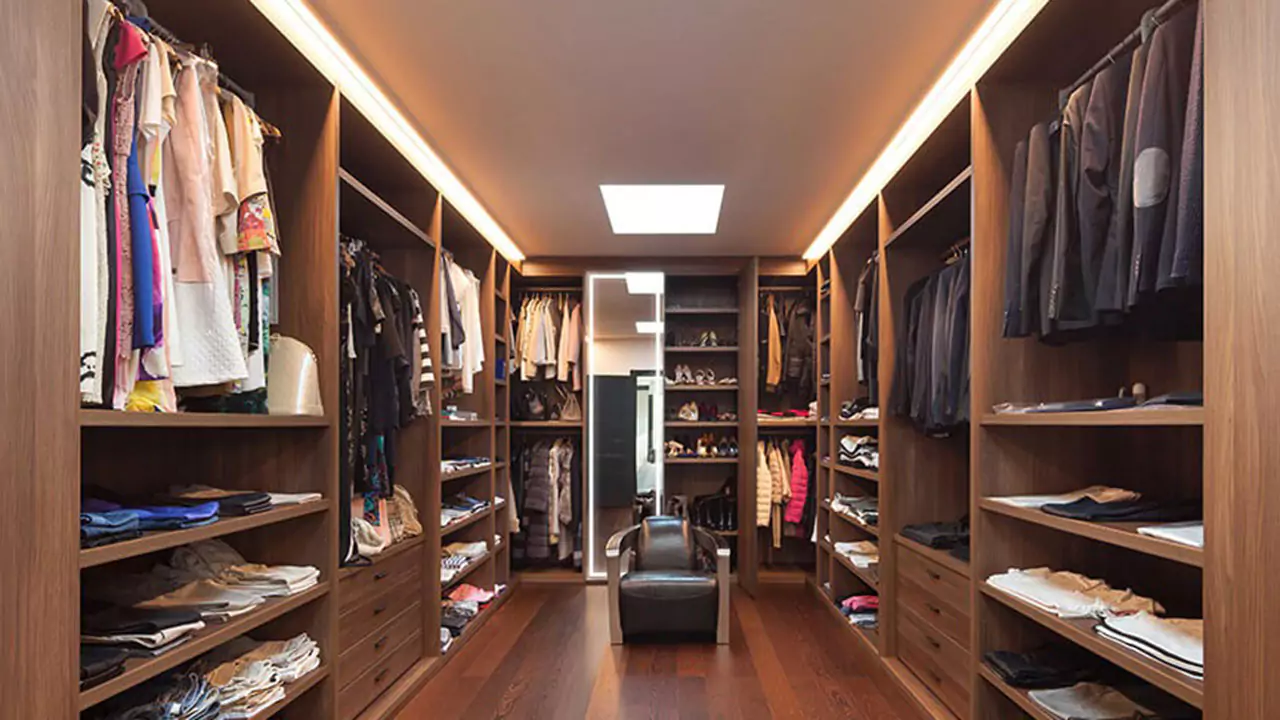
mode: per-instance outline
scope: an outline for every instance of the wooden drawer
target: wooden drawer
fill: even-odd
[[[969,579],[954,571],[915,552],[911,548],[900,543],[898,547],[897,562],[897,577],[914,583],[932,596],[954,608],[961,615],[970,616],[970,594]]]
[[[376,595],[382,593],[386,587],[394,584],[408,574],[420,578],[423,567],[422,547],[420,546],[402,552],[383,562],[370,566],[361,568],[341,578],[338,589],[339,595],[340,612],[344,612]]]
[[[353,720],[381,694],[387,690],[397,679],[411,668],[423,655],[423,635],[419,633],[408,639],[357,677],[348,685],[339,692],[339,708],[338,717],[342,720]]]
[[[900,574],[897,589],[899,606],[910,610],[926,625],[944,634],[966,651],[970,646],[970,616],[941,598],[930,593],[924,588]]]
[[[407,607],[423,600],[423,587],[419,577],[413,576],[405,576],[395,584],[382,589],[380,594],[370,597],[363,602],[340,615],[339,620],[339,652],[343,653],[355,646],[358,642],[389,622]]]
[[[420,602],[416,602],[401,610],[387,622],[359,640],[352,646],[341,653],[338,669],[339,688],[344,688],[369,668],[388,655],[405,639],[421,633],[423,625],[423,607]]]
[[[961,718],[968,716],[971,689],[970,658],[966,651],[943,634],[929,628],[909,610],[903,609],[896,621],[898,643],[897,648],[900,659],[953,712]]]

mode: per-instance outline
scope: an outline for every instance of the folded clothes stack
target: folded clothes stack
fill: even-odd
[[[443,528],[453,522],[469,517],[486,509],[489,505],[488,501],[473,498],[463,493],[459,493],[443,501],[441,511],[440,521]]]
[[[139,513],[133,510],[105,510],[97,512],[86,511],[83,507],[80,516],[80,547],[85,548],[95,547],[140,537],[142,533]]]
[[[875,629],[878,625],[878,612],[879,604],[878,597],[874,595],[853,595],[837,601],[836,604],[842,614],[850,624],[866,629]]]
[[[844,495],[840,493],[836,493],[830,503],[831,509],[836,512],[851,517],[868,526],[876,526],[878,522],[878,499],[873,496],[862,496]]]
[[[1044,567],[1026,570],[1014,569],[990,576],[986,581],[989,585],[1008,593],[1040,609],[1063,618],[1087,618],[1143,611],[1160,614],[1164,610],[1156,601],[1137,595],[1130,590],[1115,590],[1103,581],[1086,577],[1076,573],[1061,571],[1056,572]]]
[[[1026,652],[994,651],[985,653],[983,658],[989,668],[1010,686],[1023,689],[1045,689],[1067,687],[1083,681],[1097,678],[1098,661],[1077,648],[1062,646],[1046,646]]]
[[[1102,485],[1094,485],[1080,490],[1056,495],[1038,495],[999,497],[991,498],[998,502],[1025,508],[1037,508],[1046,513],[1061,517],[1090,522],[1129,522],[1133,521],[1174,522],[1199,520],[1202,516],[1202,502],[1198,500],[1169,500],[1145,498],[1139,492]],[[1202,536],[1199,547],[1203,546]]]
[[[459,409],[458,406],[446,405],[441,414],[442,418],[448,420],[473,422],[478,420],[479,416],[476,411]]]
[[[118,647],[81,644],[79,653],[80,673],[79,687],[81,691],[94,687],[123,674],[125,662],[130,656],[128,651]]]
[[[176,549],[171,559],[171,565],[196,577],[216,581],[229,588],[253,594],[263,598],[286,597],[295,595],[316,586],[319,582],[320,570],[312,566],[267,565],[248,562],[236,551],[221,540],[206,540]]]
[[[268,494],[272,507],[280,507],[301,504],[318,501],[322,499],[322,494],[317,492],[291,493],[285,493],[269,492]]]
[[[1099,636],[1124,646],[1149,658],[1197,679],[1204,679],[1203,619],[1183,619],[1161,618],[1147,612],[1139,612],[1131,615],[1107,617],[1093,629]]]
[[[1204,548],[1204,524],[1201,520],[1188,522],[1163,524],[1159,525],[1139,527],[1136,531],[1140,534],[1195,548]]]
[[[159,656],[185,643],[194,632],[204,629],[206,625],[198,611],[179,608],[147,608],[107,607],[87,614],[81,620],[81,645],[107,646],[121,650],[130,656],[150,657]]]
[[[227,718],[220,703],[218,690],[210,684],[202,674],[190,672],[179,672],[163,675],[140,686],[106,704],[96,716],[102,720],[220,720]]]
[[[468,624],[496,598],[505,591],[507,585],[497,584],[492,592],[464,583],[453,589],[441,602],[441,630],[440,634],[441,652],[447,652],[454,639],[462,634]]]
[[[857,568],[868,569],[878,564],[879,560],[878,546],[874,543],[869,541],[858,541],[854,542],[836,542],[833,546],[836,552],[846,558]]]
[[[487,545],[483,540],[469,543],[454,542],[441,549],[441,580],[445,583],[451,582],[461,571],[468,567],[487,552]]]
[[[1148,686],[1128,686],[1120,688],[1094,682],[1082,682],[1067,687],[1029,691],[1028,697],[1052,717],[1061,720],[1133,720],[1137,719],[1188,720],[1201,717],[1199,711],[1182,704]]]
[[[214,502],[218,504],[218,514],[226,517],[251,515],[273,509],[271,495],[265,492],[225,490],[204,485],[172,486],[169,491],[169,498],[180,504],[190,505]]]
[[[478,603],[482,606],[486,605],[505,590],[506,586],[503,584],[496,585],[494,591],[488,591],[470,584],[464,583],[453,589],[448,595],[449,599],[455,601],[473,601]]]
[[[463,457],[465,458],[447,459],[441,460],[441,472],[446,475],[472,469],[485,467],[491,464],[491,459],[487,457]]]
[[[970,534],[969,523],[967,517],[955,522],[945,522],[913,524],[904,526],[901,532],[903,536],[933,549],[947,550],[959,547],[968,547]]]
[[[138,537],[143,532],[177,530],[203,526],[217,521],[219,516],[219,505],[215,502],[202,503],[190,506],[178,504],[170,505],[148,505],[141,503],[127,506],[119,502],[92,497],[87,497],[81,500],[81,547],[93,547]]]
[[[876,438],[871,436],[844,435],[839,442],[838,460],[840,464],[868,470],[878,470],[878,442]]]
[[[321,666],[319,645],[304,633],[286,641],[261,642],[244,637],[233,640],[202,659],[197,665],[210,685],[217,689],[222,718],[233,720],[255,717],[286,697],[285,685],[296,681]]]

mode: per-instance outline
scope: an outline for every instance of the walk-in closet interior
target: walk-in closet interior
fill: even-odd
[[[1280,142],[1269,127],[1280,112],[1280,7],[1272,0],[968,0],[792,7],[758,2],[620,7],[289,0],[0,0],[10,32],[0,47],[3,326],[5,503],[0,503],[0,718],[344,720],[434,717],[881,717],[950,720],[1280,717],[1278,585],[1269,562],[1280,550],[1280,459],[1269,431],[1280,421],[1279,308]]]

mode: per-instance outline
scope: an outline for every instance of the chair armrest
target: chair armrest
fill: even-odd
[[[726,540],[721,536],[701,528],[694,527],[695,537],[703,548],[714,552],[718,593],[718,605],[716,634],[717,644],[728,644],[730,628],[729,618],[730,586],[730,564],[732,552]]]
[[[630,565],[631,550],[640,526],[635,525],[615,533],[607,542],[605,551],[606,559],[610,624],[610,639],[612,644],[621,644],[623,640],[620,613],[620,582],[624,563]]]

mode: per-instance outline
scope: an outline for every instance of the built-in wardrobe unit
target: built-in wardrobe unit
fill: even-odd
[[[1248,383],[1233,381],[1261,350],[1246,317],[1261,305],[1262,269],[1238,254],[1259,252],[1262,235],[1223,187],[1236,187],[1247,175],[1229,160],[1243,145],[1227,138],[1228,128],[1241,128],[1239,112],[1260,112],[1265,103],[1243,101],[1223,66],[1276,55],[1245,32],[1249,56],[1226,39],[1226,27],[1241,30],[1245,17],[1276,30],[1280,15],[1255,3],[1205,3],[1206,142],[1205,286],[1173,300],[1175,333],[1146,329],[1134,316],[1106,332],[1052,340],[1009,336],[1005,285],[1018,148],[1035,124],[1055,120],[1069,92],[1137,47],[1139,21],[1152,2],[1105,3],[1061,0],[1050,3],[819,261],[820,321],[831,342],[832,392],[819,395],[828,448],[848,433],[878,436],[881,464],[877,474],[824,464],[818,484],[826,510],[818,526],[835,540],[871,540],[879,545],[878,573],[858,569],[820,542],[814,587],[849,632],[849,643],[873,656],[923,716],[942,718],[1051,717],[1021,690],[1012,688],[982,660],[994,650],[1026,651],[1046,644],[1077,646],[1119,676],[1214,717],[1267,717],[1268,690],[1251,670],[1275,635],[1266,628],[1245,629],[1246,618],[1265,626],[1267,619],[1250,610],[1267,595],[1252,559],[1268,541],[1255,534],[1251,551],[1241,533],[1266,511],[1253,420],[1234,420],[1229,408],[1258,414],[1267,408],[1265,384],[1256,373]],[[988,577],[1016,567],[1074,571],[1159,601],[1171,617],[1205,618],[1207,680],[1198,680],[1099,637],[1090,621],[1061,619],[986,583]],[[894,409],[895,375],[913,285],[957,263],[971,263],[968,287],[968,419],[948,427],[924,427]],[[999,496],[1057,494],[1102,482],[1128,488],[1153,498],[1204,503],[1208,534],[1205,550],[1138,534],[1137,523],[1082,522],[994,500]],[[858,278],[870,261],[878,280],[878,421],[839,421],[840,403],[869,393],[852,372],[859,334]],[[1148,394],[1205,390],[1205,408],[1034,414],[995,412],[998,404],[1112,397],[1131,388],[1142,382]],[[900,534],[910,524],[964,521],[971,525],[969,556],[926,547]],[[834,601],[861,593],[879,595],[878,630],[860,630],[840,617]],[[878,525],[871,527],[831,508],[832,497],[850,492],[878,496]],[[1171,3],[1155,12],[1157,23],[1196,9],[1195,3]],[[1274,188],[1279,164],[1265,163],[1254,170]],[[1254,289],[1246,292],[1237,276],[1246,264]]]
[[[38,386],[40,391],[20,401],[31,420],[15,426],[9,466],[33,479],[13,486],[10,498],[27,506],[24,538],[11,538],[13,548],[32,548],[5,562],[4,637],[17,652],[5,654],[5,717],[59,718],[94,712],[140,692],[142,683],[183,667],[239,637],[280,641],[305,633],[320,645],[320,667],[286,686],[286,696],[269,709],[273,717],[388,718],[508,599],[512,583],[504,504],[495,505],[507,484],[507,385],[496,379],[494,358],[504,355],[509,265],[387,140],[246,0],[198,2],[151,0],[147,9],[162,31],[201,48],[217,61],[225,85],[282,135],[266,152],[280,245],[271,331],[304,342],[315,354],[323,415],[127,412],[79,406],[75,372],[78,274],[75,180],[75,168],[82,17],[79,3],[18,4],[8,10],[33,39],[5,63],[43,85],[38,95],[7,84],[5,97],[37,98],[22,149],[3,147],[32,190],[30,217],[6,213],[39,243],[4,243],[24,273],[11,278],[12,288],[39,293],[13,303],[27,315],[10,336],[36,355],[10,356],[6,367],[31,369],[27,379],[13,378],[11,400]],[[343,360],[350,350],[340,314],[342,247],[354,239],[376,256],[379,271],[407,282],[422,298],[429,356],[438,362],[428,396],[431,412],[400,427],[394,479],[411,497],[424,531],[367,560],[347,562],[342,527],[352,490],[345,477]],[[120,675],[80,692],[73,674],[83,590],[110,584],[121,573],[143,572],[181,546],[210,538],[224,541],[252,562],[314,566],[320,570],[320,584],[201,630],[164,655],[128,659]],[[72,527],[83,495],[99,492],[142,497],[164,493],[172,484],[204,484],[231,490],[319,494],[322,499],[186,529],[144,533],[135,539],[77,550]],[[470,393],[450,394],[442,366],[440,270],[446,258],[476,276],[485,362]],[[490,591],[503,588],[441,653],[441,599],[462,582]],[[488,549],[446,583],[441,583],[440,548],[454,541],[483,541]],[[442,528],[438,521],[443,498],[461,492],[488,504],[484,510]],[[443,477],[440,461],[462,456],[490,458],[481,466]],[[440,419],[449,406],[476,412],[476,420]]]

